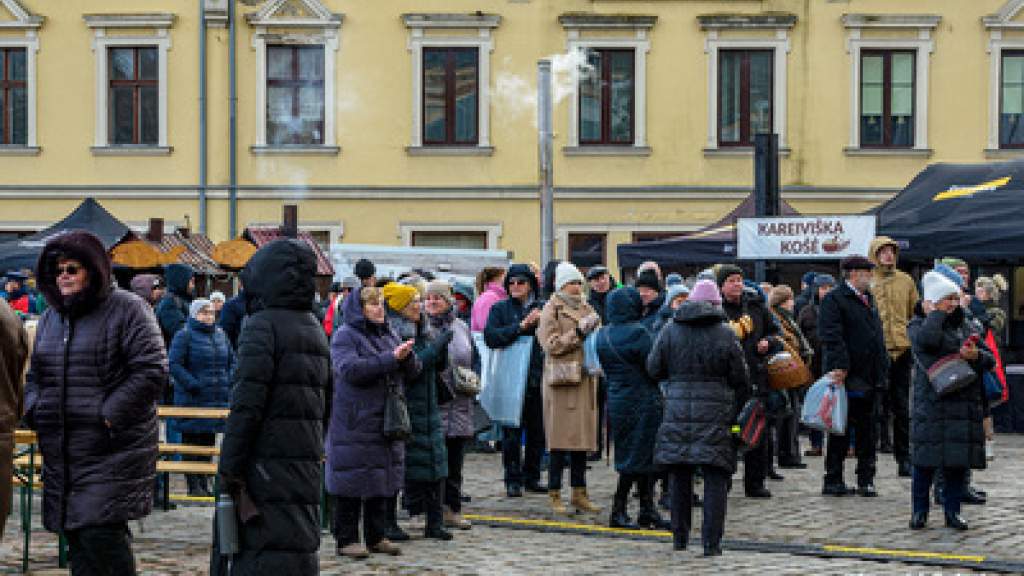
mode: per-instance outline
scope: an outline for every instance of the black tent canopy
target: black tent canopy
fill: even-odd
[[[34,269],[43,247],[50,238],[65,232],[78,229],[89,231],[97,236],[108,251],[121,242],[135,237],[134,233],[123,223],[112,215],[93,198],[86,198],[75,210],[62,220],[39,232],[18,240],[0,244],[0,272],[27,268]]]
[[[620,268],[635,268],[645,261],[657,261],[662,267],[674,268],[695,264],[710,264],[734,260],[737,255],[736,222],[738,218],[754,217],[756,213],[755,196],[751,194],[719,221],[698,231],[665,240],[632,243],[619,245],[617,251]],[[783,215],[790,216],[799,214],[788,203],[782,201],[781,211]]]
[[[945,256],[954,256],[971,261],[1024,261],[1024,159],[1008,162],[977,164],[934,164],[918,174],[902,192],[872,211],[878,218],[878,233],[892,237],[901,245],[901,257],[918,262]]]

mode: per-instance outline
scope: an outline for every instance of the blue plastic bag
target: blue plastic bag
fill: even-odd
[[[592,375],[603,375],[603,372],[597,350],[597,336],[601,330],[593,332],[586,337],[583,348],[584,352],[583,367],[587,374]]]
[[[845,388],[835,384],[830,377],[824,376],[812,385],[808,390],[805,396],[800,422],[807,426],[830,434],[841,435],[845,434],[847,423],[848,400]]]
[[[500,349],[491,349],[484,342],[482,334],[476,332],[473,337],[481,359],[481,391],[479,395],[479,402],[493,422],[510,427],[519,427],[524,399],[533,345],[533,336],[520,336],[514,344]]]

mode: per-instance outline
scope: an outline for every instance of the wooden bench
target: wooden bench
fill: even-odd
[[[176,456],[197,456],[215,458],[219,455],[219,449],[215,446],[203,446],[169,443],[160,443],[159,448],[160,459],[157,464],[157,472],[163,475],[163,507],[165,511],[170,510],[170,489],[169,474],[191,474],[217,477],[217,466],[216,462],[192,461],[180,461],[166,460],[165,458]],[[158,416],[163,419],[169,418],[182,419],[226,419],[231,411],[226,408],[213,408],[174,406],[159,406],[158,411]],[[211,500],[207,497],[200,497],[201,500]],[[216,493],[216,478],[213,489]]]

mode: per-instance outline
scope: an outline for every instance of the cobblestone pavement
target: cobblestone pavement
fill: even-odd
[[[675,553],[666,539],[655,537],[628,540],[615,537],[477,525],[470,531],[457,533],[454,543],[414,540],[404,546],[405,555],[396,558],[374,557],[362,563],[335,558],[332,537],[325,535],[321,552],[323,574],[609,574],[628,569],[630,573],[655,574],[686,569],[692,573],[771,574],[962,574],[983,572],[953,567],[788,553],[786,546],[818,547],[832,545],[983,557],[1004,562],[1024,562],[1024,436],[1000,436],[997,445],[998,459],[985,471],[975,474],[975,485],[989,492],[989,505],[963,508],[972,530],[961,534],[942,527],[941,509],[933,507],[929,528],[916,532],[908,530],[910,480],[898,478],[890,456],[879,454],[878,499],[821,497],[822,458],[807,459],[807,470],[785,470],[786,481],[769,483],[775,497],[769,500],[749,500],[737,489],[730,497],[724,556],[710,560],[700,557],[699,530],[700,513],[695,512],[696,525],[690,552]],[[142,574],[205,574],[208,560],[212,508],[208,506],[182,506],[172,512],[156,512],[140,526],[131,524],[136,536],[135,548]],[[607,511],[596,517],[555,518],[548,512],[546,495],[529,495],[520,499],[505,499],[498,454],[470,454],[465,491],[473,498],[464,511],[469,514],[605,525],[615,479],[613,469],[604,462],[594,463],[588,474],[591,497]],[[32,545],[32,569],[40,574],[67,572],[56,569],[56,538],[42,530],[36,513]],[[14,573],[20,564],[21,537],[17,512],[8,521],[0,551],[0,574]],[[753,551],[754,543],[765,544],[766,552]],[[852,481],[852,466],[848,466],[847,479]]]

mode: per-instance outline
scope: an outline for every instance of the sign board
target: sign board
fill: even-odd
[[[825,259],[839,259],[852,255],[867,256],[870,244],[875,236],[876,216],[838,216],[779,217],[739,218],[737,224],[738,258],[756,260]]]

